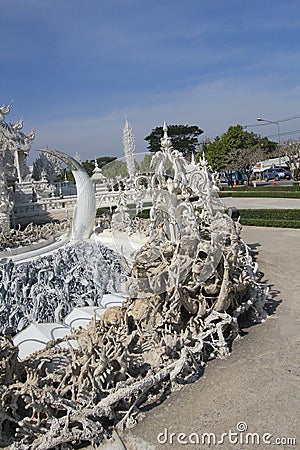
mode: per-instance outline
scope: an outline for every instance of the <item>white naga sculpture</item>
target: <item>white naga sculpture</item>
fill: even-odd
[[[61,160],[70,168],[75,179],[77,194],[77,202],[74,211],[70,237],[71,242],[75,242],[84,239],[89,239],[93,231],[96,208],[96,204],[94,188],[90,178],[80,163],[74,158],[64,153],[57,150],[47,149],[38,150],[47,153],[56,157]]]
[[[18,360],[18,350],[7,336],[0,339],[0,444],[10,449],[47,450],[56,448],[77,449],[89,443],[95,447],[111,435],[113,429],[133,426],[143,412],[165,399],[169,392],[197,379],[210,358],[228,356],[231,341],[239,334],[239,316],[247,311],[253,321],[265,319],[264,305],[268,289],[259,282],[257,268],[251,257],[249,249],[240,236],[240,225],[223,212],[217,196],[213,177],[209,172],[203,157],[198,165],[188,162],[172,147],[165,125],[161,149],[154,158],[155,175],[150,179],[138,177],[136,184],[138,189],[148,189],[152,196],[151,229],[149,240],[133,254],[131,266],[124,262],[128,277],[128,298],[122,305],[108,308],[98,322],[93,321],[86,330],[78,331],[59,341],[65,344],[64,348],[57,349],[57,341],[50,342],[45,350],[40,351],[22,361]],[[52,274],[41,272],[41,281]],[[8,277],[12,267],[7,267],[3,275]]]
[[[129,124],[127,118],[126,117],[125,125],[123,129],[123,147],[126,160],[127,168],[130,179],[134,176],[135,172],[135,162],[134,158],[135,150],[135,145],[132,127]]]

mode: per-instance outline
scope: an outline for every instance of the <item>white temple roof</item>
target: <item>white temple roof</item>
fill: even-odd
[[[102,183],[106,181],[106,177],[103,175],[101,170],[98,165],[97,159],[95,159],[95,167],[93,171],[93,175],[91,177],[92,182],[95,183]]]

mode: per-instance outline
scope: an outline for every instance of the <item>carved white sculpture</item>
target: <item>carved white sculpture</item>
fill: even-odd
[[[55,252],[24,263],[15,264],[8,257],[0,262],[0,334],[14,334],[33,322],[43,323],[48,322],[61,322],[67,314],[71,312],[74,307],[81,306],[101,306],[102,295],[112,290],[116,291],[124,280],[120,257],[111,250],[99,244],[89,241],[84,241],[69,245]]]
[[[95,185],[99,184],[103,185],[107,180],[105,176],[103,174],[101,169],[98,164],[97,158],[95,156],[95,166],[93,170],[93,175],[92,173],[91,179],[94,184]],[[96,185],[95,188],[96,190]]]
[[[15,169],[17,172],[17,179],[20,184],[24,180],[29,171],[26,163],[26,159],[29,153],[32,142],[34,140],[35,134],[33,130],[27,135],[21,131],[23,127],[23,117],[15,123],[5,123],[5,116],[10,112],[12,104],[6,106],[4,105],[0,107],[0,149],[1,153],[0,157],[6,165],[6,176],[14,178]]]
[[[10,214],[12,210],[12,203],[8,196],[6,185],[13,186],[17,180],[20,184],[29,174],[29,169],[27,166],[26,161],[34,136],[34,131],[26,135],[22,132],[23,124],[23,117],[15,123],[5,121],[5,116],[10,113],[12,104],[6,105],[8,106],[2,105],[0,108],[0,170],[2,178],[1,183],[1,190],[2,188],[1,199],[0,230],[5,231],[10,230]]]
[[[127,168],[130,179],[134,176],[135,172],[135,162],[134,158],[135,152],[135,145],[133,133],[133,130],[128,121],[126,117],[125,124],[125,125],[123,129],[123,146],[124,152],[126,159]]]
[[[53,185],[58,177],[62,175],[63,171],[62,163],[57,158],[52,155],[48,153],[41,153],[38,158],[34,161],[33,166],[32,177],[37,181],[46,179],[49,184]]]
[[[265,317],[264,305],[268,289],[257,282],[257,267],[253,262],[247,246],[240,238],[240,226],[223,213],[215,196],[214,185],[203,158],[199,166],[186,164],[181,154],[173,150],[165,127],[161,153],[157,154],[154,163],[157,172],[149,182],[153,202],[150,239],[133,256],[132,267],[127,266],[129,296],[123,305],[109,308],[97,323],[93,322],[88,329],[65,338],[66,349],[56,349],[57,342],[49,343],[46,349],[21,362],[17,358],[17,350],[9,339],[1,339],[0,344],[0,424],[3,430],[0,445],[29,450],[47,450],[59,446],[70,445],[74,448],[89,442],[95,447],[117,427],[133,426],[140,409],[161,401],[166,392],[177,389],[183,384],[196,380],[201,374],[208,359],[214,356],[225,357],[228,353],[229,343],[239,332],[237,317],[250,308],[259,321]],[[52,273],[42,267],[39,272],[40,284]],[[198,211],[189,199],[196,191],[199,195]],[[2,278],[9,284],[11,267],[7,267]],[[76,340],[76,349],[70,344]],[[139,179],[136,186],[142,186]]]
[[[32,223],[28,224],[24,230],[22,230],[20,225],[16,228],[9,229],[9,232],[0,232],[0,258],[6,254],[6,256],[11,256],[13,249],[18,249],[17,251],[19,252],[21,248],[25,248],[31,244],[42,243],[40,242],[45,241],[54,240],[54,238],[61,235],[69,230],[70,226],[69,220],[58,222],[50,222],[43,225],[35,225]]]
[[[41,149],[40,151],[53,155],[65,162],[70,168],[75,179],[77,192],[77,201],[74,212],[70,238],[71,242],[76,242],[83,239],[89,239],[93,231],[95,218],[96,206],[95,193],[91,180],[82,166],[76,159],[60,151],[48,149]]]
[[[4,173],[2,173],[1,163],[0,165],[0,232],[8,232],[10,229],[10,217],[13,207],[13,202],[10,200],[5,178]]]

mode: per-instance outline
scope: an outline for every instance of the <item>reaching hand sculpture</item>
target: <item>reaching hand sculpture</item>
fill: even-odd
[[[79,306],[101,306],[102,296],[110,289],[118,290],[121,283],[125,278],[121,264],[120,257],[112,251],[101,245],[91,241],[83,241],[68,245],[52,254],[43,256],[25,263],[15,264],[8,258],[0,261],[0,335],[7,334],[14,335],[33,322],[41,323],[58,321],[62,322],[66,315]]]

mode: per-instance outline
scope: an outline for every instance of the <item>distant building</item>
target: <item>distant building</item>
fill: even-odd
[[[92,174],[91,179],[96,193],[106,191],[107,189],[107,179],[103,174],[99,166],[96,157],[95,160],[95,167]]]
[[[257,174],[263,172],[268,169],[274,167],[287,167],[289,162],[289,160],[288,156],[283,156],[281,157],[273,158],[258,162],[254,165],[253,172]]]

